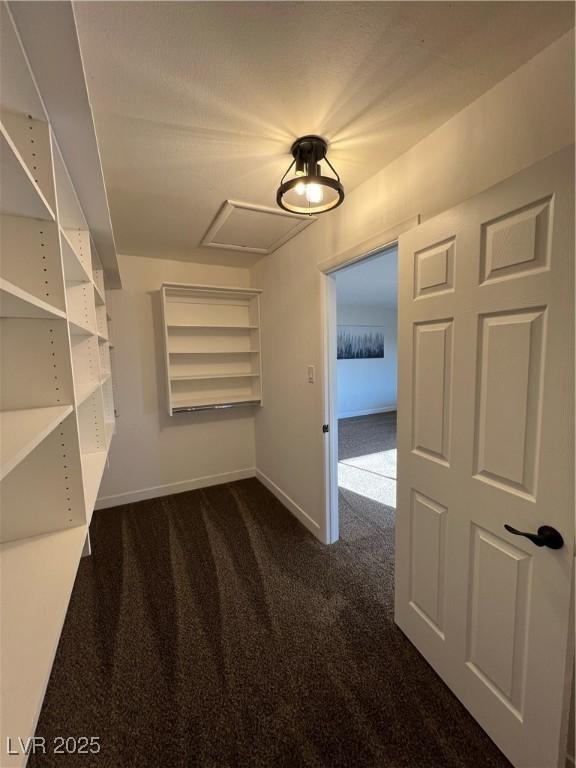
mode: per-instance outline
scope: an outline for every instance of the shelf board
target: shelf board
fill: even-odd
[[[91,278],[87,270],[78,257],[71,243],[65,230],[60,227],[62,258],[63,258],[65,278],[67,282],[91,282]]]
[[[3,190],[1,208],[4,213],[55,221],[55,215],[50,205],[32,176],[20,154],[3,124],[0,121],[0,155],[2,159],[2,186]]]
[[[86,507],[88,523],[90,523],[99,488],[106,463],[108,450],[89,453],[82,454],[82,464]]]
[[[0,278],[0,316],[8,318],[32,318],[65,319],[65,312],[42,300],[2,278]]]
[[[98,340],[100,343],[109,342],[109,338],[98,332]]]
[[[4,478],[54,430],[73,410],[73,405],[45,407],[4,411],[0,411],[0,431],[1,443],[0,466],[0,480]]]
[[[91,381],[79,387],[76,393],[76,403],[77,407],[81,405],[84,402],[102,385],[102,381],[98,380],[99,381]]]
[[[244,398],[230,398],[215,400],[211,399],[191,401],[179,400],[172,399],[171,406],[173,412],[181,412],[198,410],[219,409],[243,405],[261,405],[261,398]]]
[[[170,328],[192,329],[211,330],[215,329],[234,330],[254,330],[260,327],[256,325],[217,325],[195,324],[180,324],[168,323],[166,327]]]
[[[86,536],[86,527],[82,525],[53,533],[17,540],[0,545],[0,562],[2,574],[0,609],[0,621],[2,628],[2,642],[0,646],[0,666],[2,670],[2,693],[4,702],[10,703],[2,709],[0,730],[4,734],[34,734],[60,636]]]
[[[105,305],[105,299],[99,288],[95,282],[93,282],[94,293],[95,297],[95,301],[96,305]]]
[[[170,376],[171,381],[202,380],[228,379],[241,378],[258,378],[261,376],[257,373],[249,372],[247,373],[232,373],[210,374],[181,375],[175,376]]]
[[[188,351],[184,352],[180,351],[168,351],[168,355],[234,355],[257,354],[261,351],[257,349],[253,349],[251,350],[224,350]]]
[[[93,336],[96,335],[96,331],[88,327],[76,322],[69,319],[68,322],[70,330],[71,335]]]
[[[183,291],[187,294],[191,291],[198,292],[204,294],[211,294],[220,297],[224,294],[230,294],[239,297],[243,295],[247,298],[251,298],[262,293],[262,289],[258,288],[246,288],[226,286],[217,286],[204,284],[172,283],[166,282],[161,285],[169,292],[174,291],[177,295]]]

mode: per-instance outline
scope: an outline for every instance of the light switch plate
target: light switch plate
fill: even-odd
[[[315,383],[315,366],[310,364],[307,368],[308,379],[308,383]]]

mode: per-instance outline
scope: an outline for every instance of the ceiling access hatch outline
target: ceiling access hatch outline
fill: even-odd
[[[209,247],[269,255],[317,220],[316,216],[292,214],[279,209],[233,200],[226,200],[213,221],[200,245]]]

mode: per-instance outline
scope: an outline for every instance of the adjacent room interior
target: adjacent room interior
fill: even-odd
[[[389,512],[396,508],[397,330],[397,297],[398,293],[397,248],[393,247],[335,273],[337,313],[336,378],[338,425],[338,476],[340,515],[345,510],[352,515],[363,509],[377,519],[379,510]]]
[[[574,4],[570,2],[69,2],[1,1],[0,6],[0,767],[157,768],[574,768]]]

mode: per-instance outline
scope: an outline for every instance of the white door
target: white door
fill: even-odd
[[[566,706],[573,648],[570,621],[571,579],[574,550],[573,446],[574,156],[570,147],[407,233],[399,239],[399,456],[396,591],[396,622],[517,768],[558,768],[565,745]],[[551,526],[563,535],[564,547],[555,550],[506,531],[505,524],[535,535],[541,526]]]

